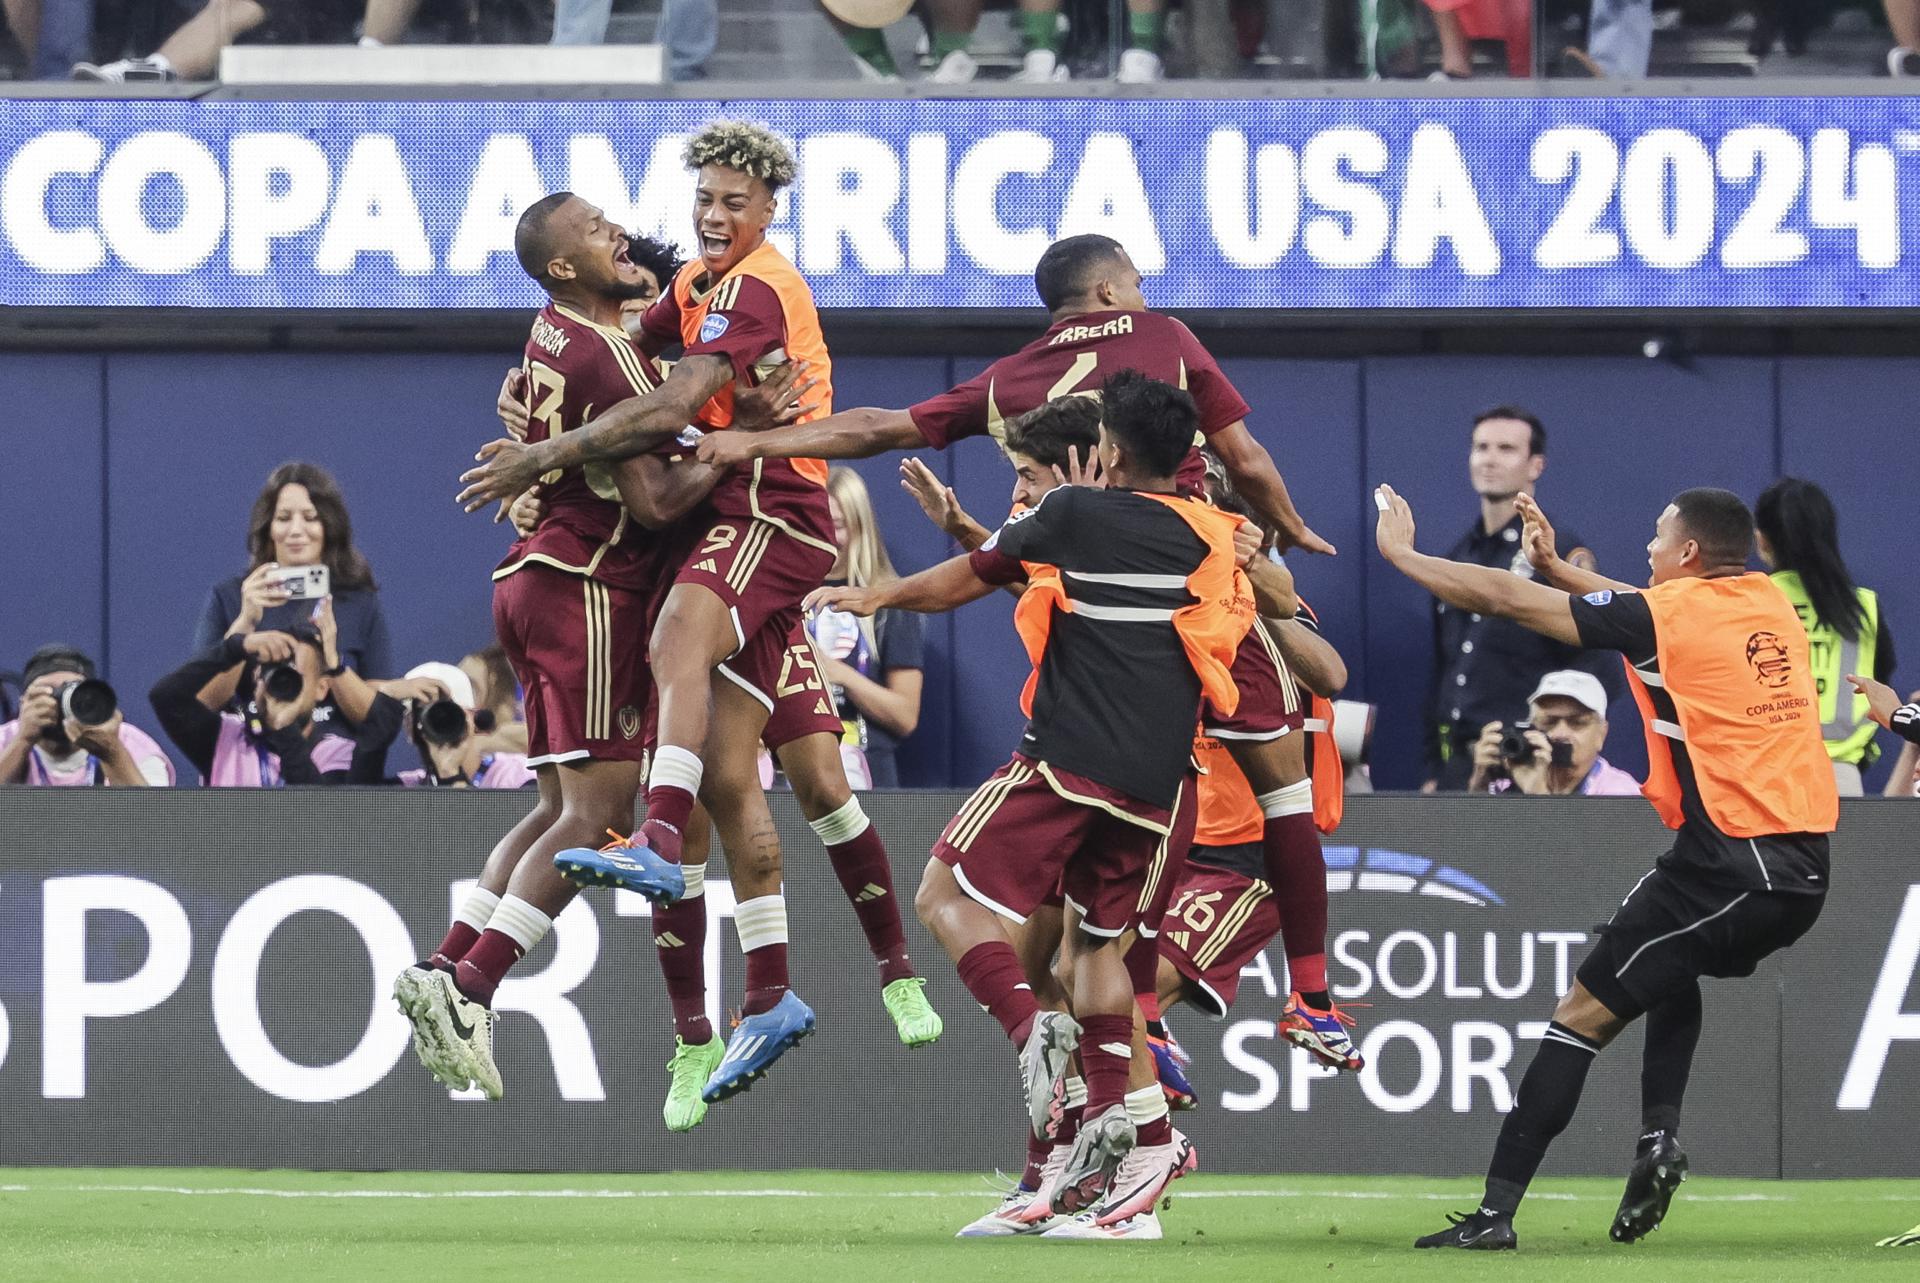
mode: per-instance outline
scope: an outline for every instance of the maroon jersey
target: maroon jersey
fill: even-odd
[[[818,385],[809,396],[802,422],[831,413],[831,364],[809,288],[795,268],[769,244],[762,244],[715,284],[699,261],[689,263],[643,318],[644,343],[654,351],[678,338],[686,356],[713,355],[727,359],[736,378],[755,380],[787,358],[805,362]],[[833,533],[825,489],[827,466],[817,459],[757,460],[752,466],[735,469],[714,491],[709,504],[722,517],[769,522],[804,542],[832,552]],[[699,426],[708,430],[727,430],[733,421],[732,386],[723,387],[698,413]]]
[[[986,434],[1001,439],[1006,421],[1065,394],[1096,391],[1105,376],[1128,368],[1188,391],[1197,405],[1200,436],[1207,437],[1245,418],[1250,408],[1190,330],[1176,318],[1155,312],[1108,311],[1076,315],[1057,322],[1038,338],[961,385],[910,408],[909,414],[930,446],[943,449],[954,440]],[[1181,466],[1182,483],[1204,475],[1196,448]]]
[[[598,324],[551,301],[536,317],[522,357],[530,397],[527,441],[539,442],[583,426],[598,412],[656,388],[660,380],[656,365],[637,350],[623,330]],[[548,473],[540,478],[545,510],[533,533],[514,544],[492,577],[498,580],[530,563],[539,563],[630,591],[649,591],[657,578],[652,539],[630,517],[622,503],[607,464],[589,463],[581,467]]]

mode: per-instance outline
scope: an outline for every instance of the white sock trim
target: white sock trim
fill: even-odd
[[[1170,1113],[1164,1091],[1157,1082],[1125,1094],[1124,1101],[1129,1118],[1138,1126],[1154,1122]]]
[[[705,862],[698,864],[682,864],[685,887],[680,899],[685,900],[703,897],[707,866]]]
[[[553,919],[528,902],[512,895],[502,898],[488,924],[488,929],[500,931],[519,945],[523,953],[529,952],[552,929]]]
[[[743,953],[774,945],[787,943],[789,938],[786,907],[783,894],[775,894],[738,902],[734,912],[735,926]]]
[[[1077,1107],[1084,1107],[1087,1101],[1087,1086],[1083,1078],[1076,1076],[1069,1076],[1064,1079],[1063,1092],[1063,1106],[1068,1108]]]
[[[663,745],[656,749],[652,761],[648,781],[648,788],[677,787],[697,797],[703,776],[703,763],[699,757],[686,749],[670,745]]]
[[[1312,780],[1308,778],[1259,796],[1255,799],[1264,817],[1269,819],[1300,814],[1310,814],[1313,809]]]
[[[866,831],[871,825],[856,796],[828,815],[810,822],[810,826],[824,846],[832,847],[851,841]]]
[[[491,917],[500,903],[500,897],[476,885],[454,917],[454,922],[468,925],[477,931],[485,930]]]

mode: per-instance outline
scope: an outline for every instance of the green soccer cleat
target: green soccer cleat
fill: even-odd
[[[1902,1234],[1895,1235],[1878,1241],[1876,1246],[1881,1248],[1911,1246],[1920,1246],[1920,1225]]]
[[[669,1064],[671,1084],[663,1109],[663,1117],[668,1130],[676,1132],[690,1131],[702,1122],[708,1110],[708,1104],[702,1098],[702,1088],[725,1054],[725,1041],[716,1035],[705,1044],[691,1044],[676,1036],[676,1050]]]
[[[890,982],[882,992],[883,1001],[894,1022],[901,1042],[910,1049],[937,1042],[943,1031],[943,1022],[938,1013],[933,1010],[924,994],[925,979],[921,977],[909,977]]]

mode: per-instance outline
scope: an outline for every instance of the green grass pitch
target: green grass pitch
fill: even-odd
[[[1604,1233],[1620,1189],[1613,1180],[1543,1180],[1521,1216],[1519,1253],[1413,1253],[1411,1239],[1442,1224],[1445,1210],[1470,1207],[1477,1181],[1418,1178],[1193,1176],[1179,1183],[1160,1244],[955,1241],[952,1232],[994,1201],[977,1176],[859,1172],[693,1173],[648,1176],[262,1172],[206,1169],[0,1169],[0,1279],[290,1283],[308,1280],[550,1279],[870,1283],[1015,1278],[1048,1282],[1142,1277],[1203,1280],[1359,1279],[1548,1281],[1598,1279],[1724,1280],[1920,1278],[1920,1248],[1876,1249],[1872,1242],[1920,1222],[1920,1181],[1753,1182],[1696,1178],[1683,1189],[1665,1227],[1636,1247],[1612,1245]]]

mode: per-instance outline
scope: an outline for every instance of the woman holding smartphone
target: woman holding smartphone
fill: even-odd
[[[192,641],[195,653],[210,651],[226,637],[287,628],[296,623],[311,622],[321,598],[331,596],[337,629],[338,662],[368,680],[384,679],[391,669],[389,636],[371,569],[354,545],[350,519],[339,486],[326,470],[311,463],[289,462],[273,470],[253,505],[248,526],[249,570],[213,587]],[[211,687],[201,695],[203,704],[218,695],[212,706],[223,706],[232,689],[221,692]],[[222,678],[237,678],[238,668]]]

